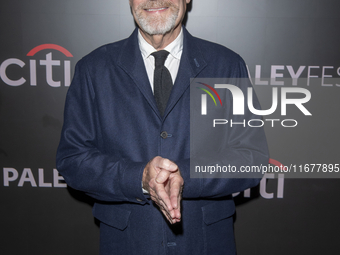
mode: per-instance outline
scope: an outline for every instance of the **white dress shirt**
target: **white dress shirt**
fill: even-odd
[[[167,58],[164,65],[169,71],[171,75],[173,83],[174,84],[176,79],[180,63],[180,59],[182,54],[183,46],[183,33],[182,28],[180,32],[176,39],[163,49],[170,53]],[[144,39],[139,30],[138,31],[138,36],[139,46],[145,65],[150,84],[153,92],[154,85],[153,82],[154,77],[155,61],[154,57],[151,54],[157,50]]]

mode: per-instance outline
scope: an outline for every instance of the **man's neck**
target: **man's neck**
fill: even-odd
[[[179,26],[167,33],[163,35],[150,35],[146,33],[142,30],[140,29],[141,34],[145,40],[157,50],[161,50],[163,49],[176,39],[179,34],[181,30],[181,26],[179,24]]]

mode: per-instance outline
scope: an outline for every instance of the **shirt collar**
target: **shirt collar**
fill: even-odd
[[[180,60],[181,55],[183,48],[183,30],[181,27],[181,30],[179,34],[176,39],[163,49],[168,51],[173,57],[179,60]],[[153,52],[157,51],[156,49],[145,40],[141,34],[139,28],[138,31],[138,37],[139,47],[141,51],[143,58],[144,59],[148,58]]]

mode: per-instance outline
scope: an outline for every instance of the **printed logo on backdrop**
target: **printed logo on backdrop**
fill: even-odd
[[[334,66],[323,66],[319,65],[307,66],[302,65],[294,68],[292,65],[271,65],[270,68],[264,68],[260,65],[256,65],[254,69],[250,68],[252,72],[255,68],[254,85],[264,86],[268,85],[275,86],[285,86],[289,85],[296,86],[307,86],[307,87],[315,85],[323,87],[340,87],[340,80],[338,79],[340,76],[340,67]],[[269,74],[268,75],[269,79],[263,78],[262,70]]]
[[[70,58],[74,57],[69,51],[60,45],[52,44],[42,44],[31,49],[27,54],[25,59],[10,58],[3,61],[0,66],[0,79],[6,84],[10,86],[17,86],[28,85],[32,86],[47,85],[51,87],[63,87],[61,86],[69,87],[71,80],[71,63]],[[15,70],[18,74],[18,68],[21,69],[22,76],[20,78],[14,77],[18,75],[11,75],[11,70]],[[25,73],[29,73],[29,75],[23,75]]]
[[[6,167],[3,170],[3,187],[28,187],[37,188],[35,187],[44,188],[66,188],[67,184],[65,183],[64,179],[59,173],[57,169],[52,169],[54,170],[49,169],[37,168],[39,169],[26,168],[18,170],[18,168]]]

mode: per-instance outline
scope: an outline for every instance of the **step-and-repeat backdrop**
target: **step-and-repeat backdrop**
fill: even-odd
[[[241,55],[247,63],[254,87],[262,106],[262,120],[255,120],[241,125],[264,126],[269,144],[271,173],[266,173],[259,186],[234,195],[237,208],[235,219],[235,228],[238,251],[240,255],[319,254],[336,254],[339,250],[338,230],[340,223],[339,139],[340,51],[339,17],[340,4],[338,0],[192,0],[186,22],[186,28],[195,36],[227,46]],[[55,166],[55,156],[63,120],[63,110],[66,93],[70,84],[76,63],[80,58],[101,45],[125,38],[130,35],[135,26],[127,0],[29,0],[1,0],[0,5],[0,197],[1,204],[0,231],[0,254],[68,255],[81,254],[98,254],[99,232],[98,225],[91,213],[92,200],[79,192],[68,188]],[[244,95],[246,101],[250,96]]]

